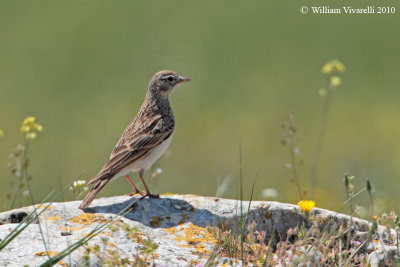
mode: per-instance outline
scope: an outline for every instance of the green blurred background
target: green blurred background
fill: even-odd
[[[9,185],[15,179],[7,167],[9,154],[22,139],[19,129],[25,116],[36,116],[45,129],[32,144],[30,154],[30,169],[35,200],[42,199],[61,182],[65,185],[79,178],[90,179],[102,167],[122,132],[137,112],[144,98],[149,80],[160,69],[170,69],[192,78],[192,82],[179,87],[170,99],[177,119],[177,130],[170,148],[154,167],[159,167],[164,171],[149,183],[154,191],[215,196],[219,183],[229,176],[229,186],[222,196],[233,198],[238,197],[239,157],[239,140],[241,140],[245,199],[250,196],[251,186],[258,170],[254,199],[262,199],[262,189],[273,188],[279,192],[277,201],[297,203],[296,187],[290,182],[291,174],[284,166],[289,160],[289,149],[281,144],[282,121],[292,113],[300,140],[301,157],[304,161],[302,184],[305,189],[309,188],[310,169],[321,119],[322,100],[318,95],[318,89],[327,86],[327,76],[321,73],[321,66],[330,59],[339,58],[347,66],[342,85],[334,93],[318,174],[318,180],[314,198],[320,208],[339,209],[346,198],[343,183],[344,173],[356,175],[356,190],[364,187],[366,177],[373,183],[376,211],[399,210],[400,140],[399,80],[400,6],[398,1],[377,1],[368,4],[397,7],[395,15],[302,15],[298,9],[303,5],[318,5],[366,7],[365,1],[225,1],[14,1],[0,3],[0,127],[6,134],[0,141],[0,209],[8,209],[9,200],[5,196],[15,190]],[[100,195],[107,196],[127,193],[131,190],[123,177],[108,185]],[[359,205],[370,207],[365,194],[356,201]]]

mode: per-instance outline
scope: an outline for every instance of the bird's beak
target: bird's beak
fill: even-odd
[[[179,79],[178,83],[181,83],[191,81],[191,79],[186,77],[179,77]]]

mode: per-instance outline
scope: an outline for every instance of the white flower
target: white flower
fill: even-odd
[[[162,169],[158,167],[157,167],[152,174],[152,178],[153,178],[161,174],[162,173]]]
[[[262,197],[268,199],[276,199],[278,196],[278,191],[276,189],[272,188],[267,188],[262,191]]]
[[[77,200],[79,198],[81,194],[85,192],[89,189],[86,185],[86,181],[84,180],[78,180],[73,182],[72,186],[70,186],[70,190],[77,196]]]
[[[73,187],[78,188],[83,186],[87,183],[86,182],[85,180],[78,180],[73,182]]]

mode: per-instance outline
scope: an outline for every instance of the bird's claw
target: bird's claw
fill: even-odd
[[[146,198],[146,197],[153,198],[159,198],[159,195],[155,194],[147,193],[145,195],[141,195],[143,196],[139,199],[142,200]]]

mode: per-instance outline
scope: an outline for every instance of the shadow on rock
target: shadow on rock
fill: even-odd
[[[165,197],[154,199],[155,198],[149,199],[148,198],[141,200],[137,197],[132,197],[132,198],[123,202],[107,205],[87,208],[82,211],[89,213],[105,213],[118,214],[126,208],[128,212],[123,216],[126,218],[154,228],[168,228],[177,226],[185,223],[190,222],[201,227],[205,227],[209,225],[213,225],[226,219],[215,214],[205,209],[195,209],[190,203],[185,200]]]

